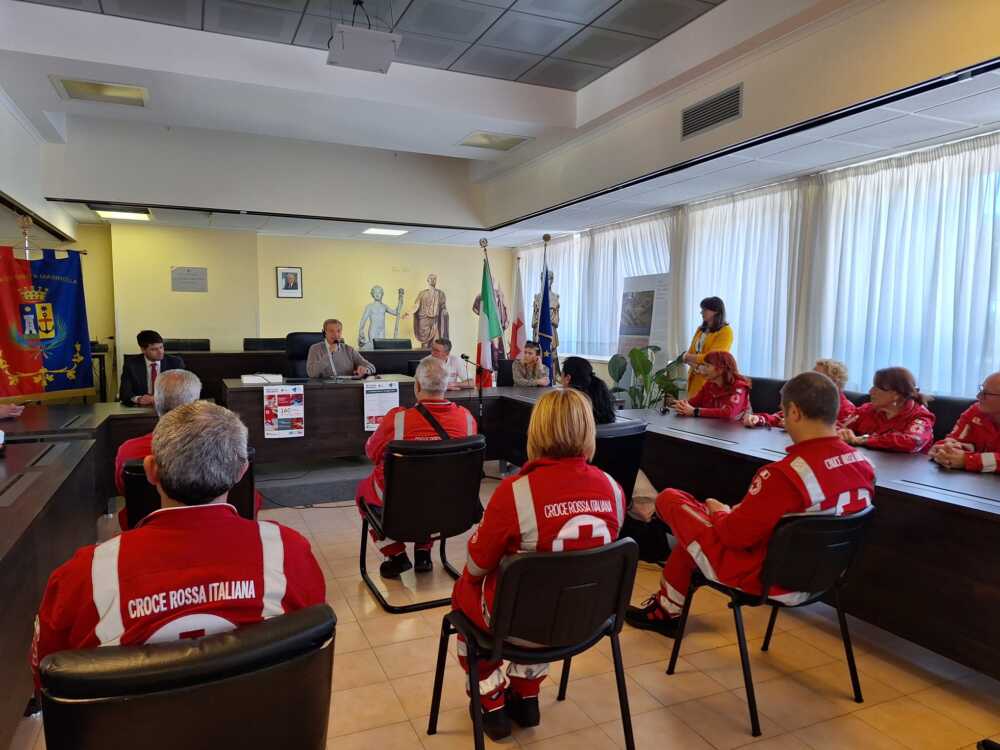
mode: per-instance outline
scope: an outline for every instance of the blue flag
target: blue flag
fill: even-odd
[[[554,370],[552,356],[553,335],[550,304],[549,273],[546,265],[543,271],[543,286],[539,312],[538,341],[541,351],[543,364],[548,370],[550,384],[554,383]]]

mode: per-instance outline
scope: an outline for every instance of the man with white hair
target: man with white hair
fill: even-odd
[[[305,537],[274,522],[242,519],[226,501],[229,492],[247,470],[247,428],[233,412],[204,400],[174,408],[160,419],[153,434],[152,454],[143,459],[147,479],[159,492],[161,508],[145,517],[135,528],[98,545],[85,546],[51,575],[36,621],[31,659],[37,680],[39,662],[49,653],[110,645],[142,645],[226,632],[325,601],[325,579]]]
[[[385,415],[375,433],[368,439],[365,449],[368,457],[375,465],[371,474],[358,485],[356,500],[361,513],[366,505],[380,514],[385,487],[384,466],[384,454],[389,443],[394,440],[436,440],[460,438],[477,434],[476,421],[468,410],[444,398],[449,376],[445,363],[429,355],[421,361],[415,373],[414,391],[417,403],[414,407],[396,407]],[[385,538],[379,538],[372,529],[372,538],[386,558],[379,569],[383,578],[398,578],[404,572],[414,567],[407,555],[404,543]],[[415,544],[415,570],[419,573],[432,571],[431,552],[432,543]]]

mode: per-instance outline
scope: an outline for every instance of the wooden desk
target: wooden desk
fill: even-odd
[[[94,493],[93,463],[95,442],[88,440],[69,442],[10,444],[0,462],[0,602],[0,704],[0,747],[7,747],[33,689],[28,660],[35,616],[50,573],[69,558],[78,547],[96,542],[96,520],[102,509]]]

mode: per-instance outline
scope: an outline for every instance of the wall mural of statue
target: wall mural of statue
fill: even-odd
[[[494,298],[500,321],[501,328],[503,333],[500,337],[492,341],[492,361],[495,362],[501,359],[506,359],[504,343],[504,338],[509,325],[509,318],[508,311],[504,295],[496,280],[493,280],[494,288]],[[475,296],[472,308],[477,317],[480,313],[482,301],[482,293]]]
[[[558,354],[559,339],[558,335],[559,317],[559,295],[552,290],[554,279],[554,274],[550,269],[548,273],[549,289],[549,303],[552,328],[552,340],[551,355],[554,371],[557,375],[560,372]],[[538,332],[542,292],[534,294],[533,302],[532,325],[533,339],[538,342]],[[544,275],[540,280],[544,286]]]
[[[391,315],[395,317],[393,333],[392,338],[398,338],[399,319],[402,309],[404,297],[404,288],[398,288],[398,300],[395,309],[391,309],[382,301],[384,292],[383,287],[375,284],[370,291],[373,300],[364,309],[359,326],[358,345],[360,349],[373,349],[373,340],[386,338],[385,325],[385,315]]]
[[[430,273],[427,278],[428,287],[419,293],[412,311],[404,314],[404,319],[412,315],[414,319],[413,328],[415,337],[419,343],[419,348],[430,349],[434,339],[439,338],[449,338],[449,315],[446,305],[446,294],[437,287],[438,274]]]

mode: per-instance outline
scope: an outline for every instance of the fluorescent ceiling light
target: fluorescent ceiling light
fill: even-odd
[[[377,228],[372,227],[364,230],[363,234],[371,235],[394,236],[399,236],[407,234],[408,230],[389,229]]]
[[[64,78],[51,75],[50,79],[60,96],[65,99],[70,99],[144,107],[148,101],[149,93],[147,89],[141,86]]]
[[[484,131],[471,132],[459,145],[498,151],[510,151],[524,142],[532,139],[528,137],[496,133],[492,133]]]
[[[149,221],[150,217],[148,213],[139,213],[127,211],[97,210],[97,215],[104,219],[115,220]]]

